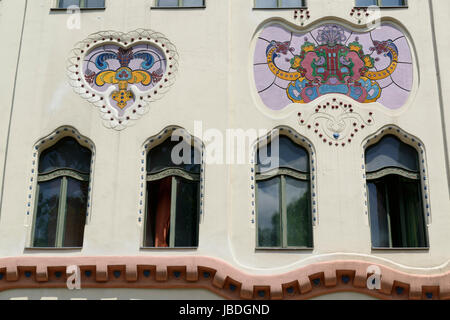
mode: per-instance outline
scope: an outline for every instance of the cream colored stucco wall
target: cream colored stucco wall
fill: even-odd
[[[449,1],[433,0],[434,18],[440,67],[443,107],[440,102],[428,0],[409,0],[409,9],[383,10],[382,17],[404,27],[415,52],[416,74],[413,96],[397,116],[382,111],[377,123],[348,146],[337,151],[323,144],[299,127],[296,116],[300,106],[292,106],[276,115],[267,111],[254,90],[252,63],[254,38],[264,24],[277,17],[294,24],[292,10],[252,10],[252,0],[207,0],[206,10],[149,10],[154,1],[146,0],[121,1],[107,0],[105,11],[82,11],[80,31],[66,29],[67,13],[50,11],[54,3],[50,0],[28,1],[9,138],[5,173],[3,167],[16,66],[25,0],[2,0],[0,28],[4,49],[0,51],[1,62],[10,61],[2,67],[0,103],[0,172],[5,181],[0,220],[0,256],[133,255],[203,255],[221,258],[236,267],[253,274],[283,273],[314,262],[336,259],[355,259],[382,263],[402,271],[424,274],[448,271],[450,255],[448,231],[450,226],[449,182],[443,128],[449,122],[450,80],[446,74],[450,62],[448,16],[450,9]],[[314,228],[314,249],[310,251],[255,251],[255,229],[251,221],[251,165],[206,165],[205,170],[204,214],[201,219],[198,250],[140,250],[141,228],[137,222],[139,203],[140,154],[144,141],[170,125],[178,125],[193,133],[195,120],[203,120],[203,129],[215,128],[225,133],[226,128],[269,129],[282,125],[293,128],[313,142],[317,157],[318,223]],[[110,30],[125,32],[139,28],[151,29],[162,33],[176,45],[180,57],[178,79],[163,99],[152,103],[150,111],[133,126],[119,132],[104,127],[96,109],[71,90],[66,74],[66,62],[74,45],[94,32]],[[362,141],[386,124],[392,124],[419,138],[425,145],[429,178],[432,221],[428,227],[430,250],[371,250],[370,229],[365,213],[361,167]],[[26,216],[33,147],[36,142],[63,125],[71,126],[94,142],[96,150],[93,179],[91,216],[85,230],[83,250],[27,250],[31,218]],[[309,0],[311,18],[305,27],[330,19],[348,22],[353,0]],[[450,142],[449,128],[445,135]]]
[[[438,66],[437,73],[439,74],[439,78],[441,82],[442,104],[442,109],[441,113],[443,121],[443,127],[445,128],[447,141],[448,143],[450,140],[450,129],[448,124],[450,120],[450,113],[448,109],[450,104],[450,80],[447,74],[450,64],[450,57],[448,53],[450,49],[450,28],[448,28],[448,17],[450,13],[450,2],[446,1],[433,0],[431,3],[431,7],[434,19],[435,30],[438,61]],[[450,158],[450,150],[447,148],[447,158]],[[447,165],[447,169],[450,170],[450,169]]]
[[[18,63],[19,48],[24,15],[24,7],[25,1],[20,0],[16,1],[0,1],[0,36],[4,39],[2,45],[2,58],[5,62],[2,68],[2,77],[0,77],[0,85],[1,89],[0,100],[0,111],[2,115],[0,122],[0,190],[2,190],[6,148],[7,144],[8,131],[11,114],[11,110],[15,80],[16,70]]]

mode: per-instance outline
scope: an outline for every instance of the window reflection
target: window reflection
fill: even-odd
[[[366,149],[366,175],[369,205],[369,211],[371,227],[372,247],[377,248],[422,248],[428,246],[422,198],[418,154],[414,148],[404,143],[392,135],[386,135],[378,143]]]
[[[37,194],[37,200],[34,217],[33,246],[42,248],[82,247],[87,208],[91,162],[92,154],[90,150],[82,146],[73,137],[66,137],[61,139],[49,148],[41,152],[39,159]]]
[[[298,145],[287,136],[281,135],[273,140],[265,146],[259,146],[257,154],[256,169],[257,191],[256,195],[257,199],[257,248],[311,248],[313,243],[312,232],[311,200],[309,174],[309,154],[304,148]]]

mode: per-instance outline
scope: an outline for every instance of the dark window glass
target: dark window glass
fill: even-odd
[[[276,147],[276,142],[267,144],[267,147],[259,148],[257,156],[257,172],[266,172],[276,168],[288,168],[302,172],[309,172],[309,156],[307,151],[302,147],[293,142],[291,139],[285,136],[279,136],[278,141],[278,151]]]
[[[281,247],[281,225],[280,216],[281,212],[280,203],[280,177],[276,177],[272,179],[258,182],[258,243],[258,247]]]
[[[65,223],[64,232],[64,247],[82,247],[87,208],[87,198],[89,183],[88,181],[79,181],[68,177],[67,198]]]
[[[390,247],[390,234],[388,222],[387,192],[385,183],[381,182],[378,183],[368,182],[370,213],[371,231],[372,243],[374,247]]]
[[[255,7],[258,8],[277,8],[278,6],[278,0],[255,0]]]
[[[190,181],[180,178],[176,178],[177,187],[176,210],[176,230],[175,247],[196,247],[198,244],[198,223],[199,205],[198,201],[199,197],[199,183]]]
[[[169,138],[162,143],[154,148],[148,153],[147,160],[147,173],[156,173],[168,168],[177,168],[185,170],[189,172],[196,173],[200,172],[201,155],[199,151],[185,141],[173,141]],[[172,151],[174,151],[174,155],[178,155],[178,159],[172,159]],[[185,151],[190,153],[187,155],[184,154]],[[175,163],[175,161],[179,162],[181,163]]]
[[[56,144],[42,152],[39,158],[38,191],[34,222],[34,230],[33,247],[82,247],[87,208],[87,203],[89,184],[89,177],[91,162],[91,151],[79,145],[77,141],[69,136],[60,140]]]
[[[104,8],[105,6],[105,0],[85,0],[85,7],[90,8]]]
[[[191,181],[178,177],[169,177],[159,180],[147,183],[148,189],[147,206],[146,229],[144,243],[145,247],[198,247],[199,186],[199,181]],[[175,188],[175,199],[172,193]],[[175,214],[174,219],[171,214]]]
[[[406,1],[404,0],[356,0],[355,2],[355,6],[358,7],[368,7],[373,5],[383,7],[399,7],[406,6]]]
[[[311,218],[309,182],[298,180],[288,177],[286,177],[286,189],[287,223],[287,243],[289,247],[312,247],[312,223]]]
[[[200,179],[201,153],[189,143],[174,141],[169,137],[159,145],[151,149],[147,156],[147,177],[149,181],[147,185],[147,211],[144,242],[145,247],[198,247],[198,231],[200,204]],[[171,157],[173,153],[179,156],[178,160]],[[184,162],[180,164],[182,157]]]
[[[167,177],[167,178],[147,183],[147,207],[146,230],[144,246],[148,247],[170,247],[170,224],[171,202],[171,189],[172,177]]]
[[[372,242],[374,247],[412,248],[427,247],[427,240],[425,230],[425,224],[419,183],[415,180],[408,179],[397,175],[390,175],[381,179],[368,182],[371,218],[371,224]]]
[[[303,0],[255,0],[255,8],[297,8],[304,7],[305,5],[305,1]]]
[[[311,200],[309,174],[309,154],[305,149],[292,141],[289,137],[282,135],[270,142],[267,146],[258,148],[256,172],[257,188],[257,215],[258,235],[257,246],[261,248],[311,248],[313,244],[312,231]]]
[[[80,6],[80,0],[59,0],[59,8],[67,8],[71,6]]]
[[[59,0],[59,3],[58,7],[61,8],[67,8],[71,6],[77,6],[81,8],[104,8],[105,6],[105,0]]]
[[[374,5],[378,5],[377,0],[356,0],[356,7],[368,7]]]
[[[376,144],[366,150],[367,185],[371,228],[372,246],[376,248],[420,248],[427,247],[428,243],[422,199],[418,156],[417,152],[413,147],[406,144],[393,135],[387,135]],[[384,171],[388,168],[392,168],[388,171]]]
[[[281,0],[281,7],[284,8],[296,8],[303,7],[304,5],[304,1],[302,0]]]
[[[402,142],[396,137],[392,135],[387,135],[381,139],[378,143],[368,148],[366,152],[366,167],[367,172],[374,172],[387,167],[396,167],[405,169],[410,171],[417,172],[419,171],[418,157],[417,152],[413,147]]]
[[[51,181],[39,183],[38,203],[35,220],[34,239],[34,247],[54,247],[55,245],[58,213],[60,193],[61,179],[56,179]]]
[[[403,0],[381,0],[381,6],[391,7],[400,6],[405,6],[405,1]]]
[[[183,0],[183,7],[200,7],[204,6],[204,0]]]
[[[89,149],[82,146],[74,139],[69,136],[58,141],[56,144],[42,152],[39,159],[39,174],[46,173],[59,169],[72,169],[84,173],[89,173],[91,164],[91,152]]]
[[[164,7],[178,7],[179,1],[177,0],[158,0],[158,5]]]

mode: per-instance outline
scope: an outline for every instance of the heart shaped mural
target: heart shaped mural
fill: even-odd
[[[76,92],[100,109],[102,119],[107,127],[122,130],[139,118],[148,111],[150,102],[161,98],[175,80],[175,74],[177,70],[177,52],[175,46],[161,34],[148,30],[137,30],[126,34],[115,32],[100,32],[79,43],[77,47],[73,50],[74,56],[69,59],[68,71],[71,84]]]

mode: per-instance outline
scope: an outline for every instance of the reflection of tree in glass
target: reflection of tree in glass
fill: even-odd
[[[287,236],[288,246],[293,247],[312,247],[312,226],[310,210],[309,193],[305,192],[302,196],[289,204],[287,208]],[[280,216],[279,212],[275,212],[272,216],[271,221],[272,228],[258,228],[259,246],[264,247],[274,247],[281,246],[280,241]]]
[[[304,194],[293,202],[290,203],[287,208],[287,232],[288,246],[312,247],[312,227],[310,209],[309,192],[305,192]]]
[[[278,211],[273,213],[271,220],[272,224],[272,228],[266,228],[262,229],[260,225],[258,228],[259,246],[262,247],[276,247],[281,245],[280,242],[280,214]]]
[[[68,179],[68,189],[66,206],[66,216],[64,238],[64,246],[69,247],[81,247],[83,243],[84,228],[86,216],[88,187],[89,185],[88,181],[82,182],[69,178]]]
[[[39,247],[53,247],[55,243],[55,239],[57,216],[59,201],[59,188],[61,179],[57,179],[52,181],[40,184],[38,206],[36,214],[36,225],[34,237],[34,246]]]
[[[201,159],[201,155],[198,149],[191,145],[183,139],[180,141],[173,141],[170,139],[166,139],[163,143],[151,149],[147,156],[147,173],[155,173],[169,167],[183,169],[189,172],[196,173],[200,173],[200,163],[195,163]],[[173,163],[175,159],[172,159],[172,155],[173,149],[178,146],[180,149],[179,154],[176,154],[180,159],[183,163],[177,164]],[[184,163],[184,150],[190,150],[190,155],[186,155],[186,160],[189,160],[189,163]]]
[[[39,173],[45,173],[57,169],[70,168],[85,173],[89,173],[90,169],[91,154],[90,150],[78,144],[76,140],[70,137],[65,137],[59,141],[53,146],[43,151],[40,157],[39,164]]]

